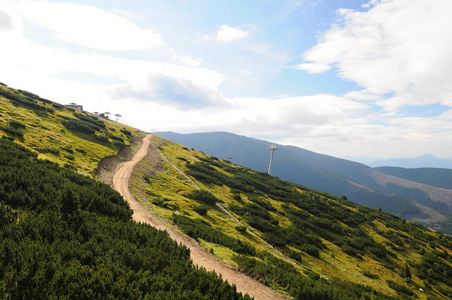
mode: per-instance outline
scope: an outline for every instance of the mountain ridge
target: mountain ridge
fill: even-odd
[[[438,218],[441,213],[432,213],[431,209],[441,209],[447,214],[452,212],[452,204],[451,191],[414,183],[409,183],[404,179],[399,180],[363,164],[314,152],[293,146],[278,145],[279,149],[275,154],[272,174],[293,182],[338,196],[344,195],[354,202],[376,208],[381,207],[386,211],[427,223],[431,223],[431,227],[442,230],[438,222],[451,221],[450,217],[446,215]],[[230,158],[235,163],[257,170],[266,172],[270,155],[267,149],[273,143],[225,132],[204,133],[183,135],[171,132],[158,132],[161,136],[218,157],[226,159]]]
[[[135,167],[129,185],[131,193],[141,204],[141,209],[151,211],[182,234],[186,234],[217,258],[255,280],[287,296],[297,299],[374,299],[383,300],[418,297],[422,299],[448,299],[452,294],[452,239],[448,236],[390,214],[353,203],[342,197],[338,197],[303,186],[193,150],[155,135],[151,141],[150,153]],[[54,110],[52,102],[32,101],[20,92],[11,92],[19,96],[0,97],[0,143],[15,155],[0,155],[0,196],[0,211],[8,214],[0,214],[0,245],[19,259],[10,259],[9,255],[0,256],[7,269],[7,281],[0,279],[0,290],[18,298],[28,298],[49,292],[51,286],[59,286],[57,297],[83,295],[87,298],[134,298],[151,294],[156,298],[178,297],[182,299],[241,299],[240,295],[217,275],[193,268],[186,249],[167,239],[167,233],[158,233],[145,225],[131,222],[132,212],[117,193],[104,184],[73,172],[108,180],[113,165],[128,158],[126,144],[133,153],[133,137],[144,136],[135,129],[76,110],[60,107]],[[349,178],[323,170],[313,170],[319,178],[337,178],[339,186]],[[363,171],[346,170],[355,178]],[[51,159],[54,163],[37,160],[38,156]],[[98,173],[107,172],[107,176],[93,174],[98,163]],[[169,249],[161,255],[146,251],[159,251]],[[313,171],[307,161],[304,171]],[[51,149],[43,154],[35,149]],[[149,236],[158,234],[160,242]],[[270,153],[265,149],[266,162]],[[124,140],[119,146],[117,137]],[[19,144],[28,147],[26,151]]]
[[[445,168],[452,169],[452,160],[446,159],[441,159],[431,154],[426,154],[417,157],[409,158],[401,158],[383,159],[374,161],[368,164],[369,166],[374,168],[379,167],[390,167],[413,168]]]

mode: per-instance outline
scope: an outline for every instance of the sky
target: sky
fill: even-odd
[[[109,112],[122,115],[119,121],[148,132],[171,131],[182,133],[225,131],[287,145],[291,145],[338,157],[372,157],[379,158],[414,157],[429,153],[442,158],[452,158],[452,16],[452,1],[448,0],[197,0],[78,0],[18,1],[0,0],[0,81],[14,88],[23,89],[63,104],[74,102],[83,105],[85,110],[92,112]]]

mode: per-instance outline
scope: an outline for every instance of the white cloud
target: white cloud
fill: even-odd
[[[290,67],[291,68],[297,70],[304,70],[311,74],[323,73],[331,69],[331,67],[329,64],[319,63],[303,63],[298,65]]]
[[[203,109],[211,107],[224,107],[229,105],[227,101],[220,91],[213,87],[206,87],[195,83],[188,79],[178,78],[174,76],[170,76],[158,74],[149,76],[147,83],[138,85],[130,83],[116,87],[110,93],[114,98],[121,99],[133,98],[141,100],[159,103],[179,109],[190,110]]]
[[[197,60],[193,58],[189,55],[180,55],[179,58],[179,60],[183,63],[188,66],[194,67],[198,67],[201,63],[201,60]]]
[[[222,25],[218,31],[216,35],[216,39],[220,41],[225,43],[229,43],[238,40],[245,38],[248,36],[248,32],[242,30],[238,28],[231,27],[227,25]]]
[[[19,2],[17,7],[20,12],[26,19],[54,32],[56,38],[64,41],[99,50],[110,51],[141,50],[151,48],[162,44],[162,39],[159,34],[150,29],[142,29],[137,26],[128,20],[114,13],[90,6],[65,3],[54,3],[42,1],[34,1],[24,0]]]
[[[360,90],[362,91],[352,91],[348,92],[343,96],[347,99],[360,100],[382,100],[382,97],[379,96],[369,92],[365,90]]]
[[[452,68],[452,20],[449,13],[452,9],[452,2],[448,0],[431,1],[427,0],[386,0],[382,1],[373,1],[368,6],[369,10],[362,12],[351,10],[340,10],[341,21],[326,32],[319,41],[317,45],[304,53],[303,57],[305,61],[313,64],[303,64],[298,68],[312,72],[318,71],[327,70],[326,65],[334,66],[342,78],[356,82],[370,93],[381,95],[388,93],[394,93],[396,97],[380,103],[389,109],[397,109],[404,104],[425,104],[439,102],[443,104],[452,106],[452,86],[449,79],[449,75]],[[390,106],[389,101],[394,102]]]
[[[222,96],[217,87],[224,80],[222,75],[218,72],[203,68],[161,62],[119,58],[102,54],[84,53],[75,53],[65,49],[46,47],[32,42],[23,35],[23,24],[19,14],[15,12],[13,8],[3,5],[0,10],[9,21],[7,30],[0,30],[0,40],[5,41],[0,48],[0,77],[3,82],[14,87],[26,89],[58,102],[65,103],[75,101],[85,105],[89,109],[94,106],[97,111],[101,102],[104,107],[108,99],[115,100],[111,96],[118,87],[132,87],[139,90],[149,86],[149,78],[153,78],[164,84],[157,92],[160,97],[155,100],[161,102],[176,103],[185,107],[191,102],[198,106],[221,105]],[[194,60],[190,61],[189,56],[179,56],[190,65],[198,65]],[[83,77],[95,78],[96,82],[86,83]],[[188,95],[184,99],[176,91],[178,89]],[[134,101],[133,96],[123,100],[123,105],[128,101]]]
[[[348,92],[342,97],[322,94],[302,97],[281,96],[276,99],[235,97],[230,99],[221,92],[225,90],[225,82],[235,80],[237,86],[244,84],[238,95],[251,94],[259,87],[252,82],[266,73],[267,78],[281,70],[289,59],[286,53],[276,51],[274,46],[263,41],[255,42],[248,39],[227,47],[211,39],[207,43],[229,68],[221,72],[201,67],[199,56],[203,58],[202,66],[213,66],[213,60],[200,51],[186,52],[185,48],[172,51],[162,47],[153,52],[164,51],[164,55],[151,61],[143,58],[128,59],[102,54],[86,49],[86,53],[74,52],[68,49],[52,48],[37,44],[24,36],[24,27],[30,26],[29,20],[64,36],[73,43],[83,44],[88,47],[89,41],[78,41],[78,37],[63,32],[65,28],[54,28],[65,20],[40,20],[45,16],[50,18],[55,16],[45,11],[43,16],[35,16],[35,12],[23,12],[23,6],[32,2],[21,2],[21,6],[7,7],[0,2],[0,39],[3,43],[0,49],[0,80],[13,87],[29,90],[47,98],[63,103],[75,102],[83,104],[90,111],[109,111],[123,115],[121,121],[144,130],[170,130],[185,132],[224,130],[286,144],[292,144],[315,151],[334,155],[413,156],[430,153],[440,156],[450,156],[452,111],[448,111],[436,118],[406,118],[397,111],[409,99],[419,104],[436,99],[446,99],[448,90],[446,84],[451,60],[444,49],[449,43],[448,37],[440,36],[446,46],[440,46],[436,39],[423,34],[423,27],[434,28],[432,24],[423,24],[423,18],[415,14],[419,27],[412,26],[408,17],[387,21],[387,15],[397,17],[403,8],[396,6],[391,9],[384,6],[395,2],[388,0],[377,3],[367,12],[341,11],[345,22],[329,30],[317,46],[306,53],[305,59],[312,62],[296,67],[314,73],[336,66],[344,79],[357,81],[363,86],[363,90]],[[129,22],[127,13],[121,13],[120,21],[134,26],[128,28],[142,38],[145,31]],[[108,23],[110,12],[89,8],[97,16]],[[252,30],[244,31],[230,27],[243,33],[237,37],[246,38]],[[105,44],[111,50],[120,48],[113,41]],[[96,82],[79,80],[84,76],[96,78]],[[223,41],[234,41],[232,33],[228,39],[226,34]],[[376,104],[386,110],[372,111]],[[400,29],[406,32],[400,36],[393,32]],[[141,44],[131,44],[134,49],[139,49]],[[430,20],[444,19],[441,14]],[[422,32],[413,34],[409,31],[418,29]],[[419,90],[430,96],[422,98]],[[364,103],[373,100],[371,108]],[[422,44],[422,39],[426,39],[428,47]],[[415,7],[421,1],[411,1]],[[20,13],[26,17],[23,25]],[[438,53],[436,64],[432,57]],[[432,37],[439,34],[432,29]],[[381,94],[391,92],[391,97]]]
[[[184,64],[185,65],[192,67],[199,67],[200,63],[201,65],[201,60],[192,58],[191,55],[178,55],[174,49],[170,49],[168,50],[171,56],[173,61],[180,62]]]

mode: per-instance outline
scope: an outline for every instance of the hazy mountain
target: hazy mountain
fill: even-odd
[[[382,160],[378,160],[368,164],[369,166],[374,167],[389,166],[393,167],[410,168],[447,168],[452,169],[452,160],[442,159],[438,158],[431,154],[427,154],[418,157],[410,158],[398,158]]]
[[[383,173],[390,175],[399,177],[408,180],[429,185],[438,187],[446,189],[452,189],[452,169],[436,168],[419,168],[411,169],[396,167],[379,167],[375,169]]]
[[[359,204],[382,209],[408,219],[426,223],[443,222],[450,218],[433,210],[445,213],[452,213],[452,190],[440,188],[422,183],[410,181],[406,179],[388,175],[363,164],[313,152],[299,147],[278,145],[279,150],[275,154],[272,174],[286,180],[338,196],[344,195],[350,200]],[[217,157],[230,160],[237,164],[261,171],[266,172],[268,168],[270,153],[268,149],[273,143],[225,132],[198,133],[192,134],[179,134],[172,132],[159,132],[158,135],[184,145]]]
[[[369,165],[372,163],[376,161],[381,160],[381,158],[373,157],[369,157],[361,156],[357,157],[353,156],[346,156],[342,158],[344,159],[360,163],[370,166]]]

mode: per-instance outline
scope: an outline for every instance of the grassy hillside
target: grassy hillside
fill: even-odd
[[[272,174],[286,180],[340,197],[345,194],[349,200],[358,204],[381,209],[407,219],[426,224],[445,233],[452,234],[449,224],[452,223],[452,190],[445,190],[439,189],[435,186],[428,186],[386,175],[362,164],[317,153],[297,147],[278,145],[279,151],[275,154]],[[179,134],[171,132],[157,133],[163,137],[223,159],[229,158],[235,163],[260,171],[267,171],[270,155],[268,149],[271,143],[264,141],[224,132],[199,133],[195,134]]]
[[[132,211],[120,195],[109,186],[92,179],[100,161],[127,149],[129,144],[139,137],[138,131],[127,126],[58,104],[28,92],[12,89],[0,84],[0,299],[248,299],[214,273],[209,273],[192,265],[188,249],[171,240],[166,233],[132,221]]]
[[[98,117],[92,114],[65,106],[42,98],[29,92],[17,90],[0,84],[0,136],[7,136],[12,137],[20,144],[38,153],[40,158],[46,159],[75,170],[84,175],[92,176],[99,163],[103,158],[117,154],[125,145],[129,145],[134,137],[138,136],[137,130],[122,124]]]
[[[106,185],[61,167],[54,163],[37,159],[36,154],[18,145],[7,138],[0,138],[0,299],[226,299],[243,299],[242,295],[216,275],[194,267],[190,259],[188,249],[171,240],[166,233],[145,225],[133,222],[131,218],[132,212],[119,194]]]
[[[112,298],[213,299],[240,299],[234,288],[222,282],[217,276],[192,267],[187,250],[170,241],[165,233],[131,222],[131,212],[119,195],[108,187],[85,176],[95,177],[94,172],[102,159],[116,154],[138,136],[139,132],[131,128],[81,111],[73,110],[25,91],[15,90],[0,84],[0,145],[0,262],[0,295],[16,299],[32,298],[39,294],[44,298],[104,298],[110,294]],[[450,237],[378,210],[363,207],[346,200],[290,183],[257,171],[235,165],[154,136],[153,143],[168,160],[160,159],[157,152],[152,153],[135,171],[132,192],[149,208],[187,234],[197,239],[207,250],[257,280],[296,299],[448,299],[452,297],[452,241]],[[52,161],[44,162],[37,157]]]
[[[143,203],[193,237],[219,258],[234,265],[244,272],[270,286],[297,299],[357,299],[361,297],[377,299],[385,299],[392,297],[430,299],[449,299],[452,295],[452,241],[450,237],[392,215],[373,209],[360,206],[349,201],[280,180],[267,174],[235,165],[227,161],[217,159],[155,136],[152,141],[169,160],[146,162],[135,171],[136,177],[132,185],[134,194],[142,197]],[[170,162],[188,175],[195,185],[171,165]]]

